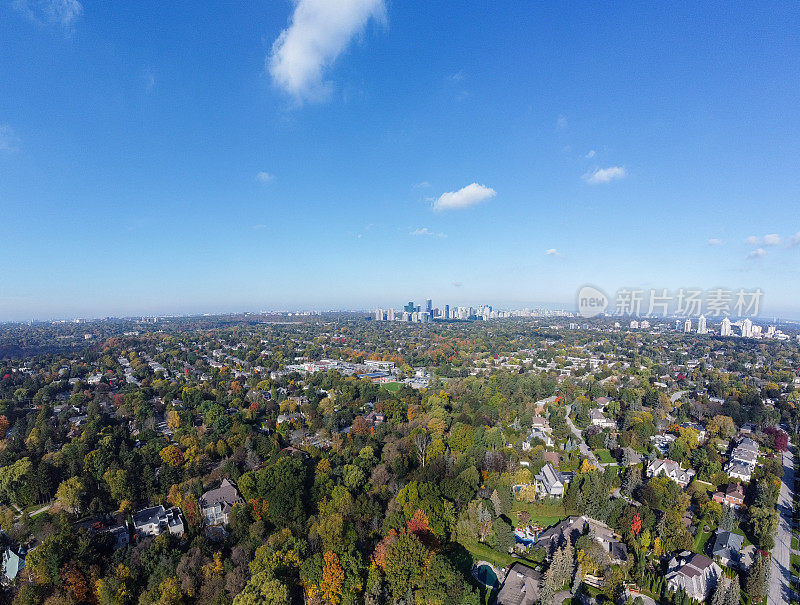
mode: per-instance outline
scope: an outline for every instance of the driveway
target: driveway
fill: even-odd
[[[780,521],[775,541],[775,546],[772,550],[771,573],[768,600],[768,605],[777,605],[791,602],[792,591],[791,586],[791,571],[790,558],[792,529],[791,531],[793,500],[794,476],[794,462],[791,450],[783,453],[783,477],[777,507],[780,514]]]

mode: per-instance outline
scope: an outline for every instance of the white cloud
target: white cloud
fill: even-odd
[[[563,130],[567,128],[568,126],[568,120],[566,116],[564,115],[559,115],[557,119],[557,123],[556,124],[558,129]]]
[[[74,22],[81,14],[83,10],[81,3],[77,0],[14,0],[13,7],[18,11],[23,14],[36,23],[43,24],[50,24],[59,25],[66,29],[70,29]]]
[[[626,175],[626,169],[622,166],[613,166],[606,168],[598,168],[591,172],[586,174],[582,177],[588,184],[601,184],[624,178]]]
[[[724,245],[724,241],[718,238],[712,238],[708,240],[708,244],[712,246],[720,246]]]
[[[256,176],[256,180],[262,183],[268,183],[274,180],[274,175],[264,171],[259,171]]]
[[[595,157],[596,153],[596,151],[592,149],[593,150],[589,150],[585,156],[585,158],[590,159]]]
[[[17,151],[17,145],[19,141],[18,137],[15,134],[13,129],[7,125],[0,125],[0,152],[7,152],[9,153]]]
[[[789,243],[790,246],[795,246],[800,245],[800,231],[798,231],[795,235],[790,238]]]
[[[766,256],[767,252],[762,248],[757,248],[749,253],[747,256],[748,259],[758,258],[762,258]]]
[[[563,257],[563,254],[558,251],[557,249],[553,248],[545,250],[545,254],[546,256],[557,257]]]
[[[753,246],[775,246],[780,245],[781,241],[781,237],[777,234],[768,234],[762,237],[754,236],[750,236],[745,239],[745,244]]]
[[[440,238],[446,238],[447,236],[445,233],[439,232],[438,233],[431,230],[426,227],[421,227],[423,228],[418,228],[410,232],[409,235],[416,236],[428,236]]]
[[[297,0],[288,28],[284,29],[274,43],[267,61],[267,66],[275,84],[298,100],[323,98],[327,87],[323,80],[323,73],[347,47],[354,36],[363,30],[371,18],[384,19],[385,7],[383,0]]]
[[[434,202],[433,206],[434,210],[442,210],[466,208],[480,203],[496,196],[495,190],[477,183],[473,183],[455,192],[448,192],[443,194]]]

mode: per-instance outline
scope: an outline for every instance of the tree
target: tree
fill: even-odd
[[[752,601],[759,602],[765,597],[769,583],[770,571],[770,563],[769,558],[758,551],[753,564],[748,574],[746,586],[746,592]]]
[[[184,462],[183,453],[180,448],[173,444],[170,444],[164,448],[159,452],[159,456],[164,463],[174,467],[180,467]]]
[[[426,454],[431,442],[431,437],[426,433],[422,432],[415,435],[413,439],[419,462],[424,469],[426,461]]]
[[[723,507],[723,511],[721,519],[719,524],[719,528],[724,531],[730,531],[734,528],[736,520],[735,516],[735,512],[733,507],[727,505]]]
[[[83,481],[78,477],[74,476],[60,483],[56,493],[56,497],[60,505],[77,515],[80,510],[80,500],[85,492],[85,487]]]
[[[719,578],[711,600],[711,605],[725,605],[726,600],[728,593],[728,586],[726,580],[724,576]]]
[[[385,559],[385,571],[388,584],[395,599],[403,598],[407,593],[420,585],[428,552],[420,540],[413,534],[403,533],[388,547]]]
[[[263,571],[251,577],[240,594],[234,598],[233,605],[290,605],[289,593],[287,587],[278,580],[272,577],[269,572]]]
[[[504,513],[501,500],[497,489],[494,489],[492,493],[490,498],[494,508],[495,515],[501,515]]]
[[[725,599],[724,605],[739,605],[741,598],[741,593],[740,580],[738,574],[733,579],[728,588]]]
[[[751,506],[748,511],[753,534],[761,548],[768,550],[774,546],[774,537],[777,531],[780,519],[778,512],[772,508]]]
[[[324,563],[320,585],[321,597],[334,605],[338,605],[342,597],[342,589],[344,582],[345,574],[339,562],[338,555],[328,550],[324,555]]]

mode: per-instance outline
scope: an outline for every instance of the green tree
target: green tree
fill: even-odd
[[[270,575],[269,572],[264,571],[252,576],[245,586],[241,593],[236,596],[233,601],[233,605],[290,605],[289,593],[287,587],[282,583]]]
[[[398,536],[396,541],[390,545],[386,554],[385,571],[388,584],[395,599],[399,599],[405,596],[407,592],[420,586],[424,571],[425,561],[428,553],[426,548],[414,534],[403,533]]]
[[[746,586],[746,592],[752,601],[760,602],[765,597],[769,583],[770,571],[770,563],[769,559],[758,551],[753,564],[748,574]]]
[[[60,505],[75,514],[79,514],[80,510],[80,501],[85,492],[85,486],[83,482],[79,477],[73,476],[66,480],[61,482],[56,492],[56,497]]]

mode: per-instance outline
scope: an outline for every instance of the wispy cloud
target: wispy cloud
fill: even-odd
[[[545,250],[545,254],[546,256],[555,257],[563,257],[563,254],[558,251],[557,249],[553,248]]]
[[[9,125],[0,125],[0,152],[4,152],[9,153],[17,151],[17,147],[19,140],[14,131]]]
[[[585,154],[585,158],[590,159],[594,158],[596,156],[596,152],[593,148],[592,150],[590,150]]]
[[[381,19],[385,18],[385,6],[383,0],[297,0],[288,28],[284,29],[274,43],[267,61],[267,67],[275,84],[298,100],[321,100],[329,88],[323,80],[323,73],[349,45],[353,37],[364,29],[371,18]]]
[[[77,18],[81,15],[83,8],[79,0],[14,0],[11,6],[34,22],[41,25],[47,24],[60,26],[69,31]]]
[[[257,172],[256,179],[257,181],[264,184],[272,182],[275,178],[275,176],[269,173],[264,171]]]
[[[626,169],[622,166],[613,166],[606,168],[598,168],[593,171],[586,174],[582,177],[588,184],[601,184],[624,178],[626,175]]]
[[[747,256],[748,259],[754,259],[766,257],[767,253],[763,248],[757,248],[749,253]]]
[[[267,225],[265,224],[255,224],[257,225],[253,225],[252,228],[254,230],[262,230],[267,228]]]
[[[463,287],[463,283],[458,281],[454,281],[452,285],[457,288],[459,288]]]
[[[430,187],[430,183],[426,181],[422,181],[414,184],[411,186],[415,189],[421,189],[428,188]]]
[[[142,72],[142,79],[146,93],[151,93],[156,83],[155,75],[152,69],[146,67]]]
[[[744,240],[747,245],[760,246],[775,246],[780,245],[781,241],[781,237],[777,234],[768,234],[762,237],[756,236],[750,236]]]
[[[568,128],[568,120],[566,116],[564,115],[559,115],[556,122],[556,125],[559,130],[564,130]]]
[[[495,190],[477,183],[473,183],[455,192],[448,192],[441,195],[433,204],[433,208],[438,211],[452,209],[459,209],[473,206],[492,198],[496,196]]]
[[[435,232],[431,230],[426,227],[422,227],[413,230],[409,232],[409,235],[414,236],[425,236],[441,238],[445,238],[448,236],[444,233],[440,232]]]
[[[795,246],[800,245],[800,231],[798,231],[795,235],[790,238],[789,243],[790,246]]]
[[[712,246],[720,246],[724,245],[724,241],[722,239],[716,238],[712,238],[708,240],[708,244]]]

